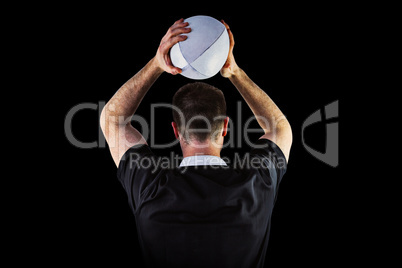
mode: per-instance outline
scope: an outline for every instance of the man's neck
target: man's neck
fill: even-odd
[[[196,141],[191,141],[193,142],[187,143],[181,142],[181,148],[183,153],[183,157],[186,157],[198,155],[210,155],[220,157],[220,154],[221,148],[217,147],[216,144],[215,144],[208,142],[201,143]]]

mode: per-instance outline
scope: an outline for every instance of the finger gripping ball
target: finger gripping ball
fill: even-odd
[[[184,20],[184,22],[188,22],[191,29],[191,33],[185,34],[189,37],[185,41],[179,42],[172,47],[170,51],[170,55],[172,63],[174,66],[182,69],[182,75],[188,78],[193,79],[200,80],[209,78],[217,74],[226,62],[228,56],[230,43],[228,33],[225,26],[217,20],[209,16],[194,16]]]

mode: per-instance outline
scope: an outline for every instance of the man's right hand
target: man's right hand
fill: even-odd
[[[155,57],[158,66],[161,70],[175,75],[182,72],[181,68],[174,67],[169,56],[169,52],[172,46],[179,42],[187,39],[187,35],[180,35],[191,32],[191,28],[185,28],[189,25],[188,22],[184,22],[183,23],[184,19],[180,19],[173,24],[169,29],[161,41]]]
[[[221,75],[226,78],[229,78],[233,76],[239,69],[239,68],[235,61],[233,54],[233,50],[235,42],[234,39],[233,34],[230,29],[227,23],[225,23],[222,19],[221,21],[225,26],[229,35],[230,43],[229,53],[228,56],[227,60],[224,65],[220,71]]]

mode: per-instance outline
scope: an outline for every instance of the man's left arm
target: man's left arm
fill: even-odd
[[[100,121],[101,128],[108,144],[113,159],[117,166],[119,166],[120,159],[128,149],[137,144],[147,144],[141,133],[131,125],[131,119],[148,90],[163,72],[167,72],[175,75],[181,73],[181,69],[173,66],[169,56],[169,49],[179,41],[183,41],[188,37],[180,34],[190,33],[191,29],[186,27],[189,23],[184,23],[182,19],[175,22],[162,39],[155,57],[148,62],[145,67],[136,74],[122,86],[108,102],[103,109],[101,114]]]

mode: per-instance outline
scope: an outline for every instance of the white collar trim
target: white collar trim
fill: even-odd
[[[193,156],[185,157],[180,164],[180,167],[187,166],[194,166],[213,165],[220,165],[227,166],[224,160],[219,157],[210,155],[197,155]]]

